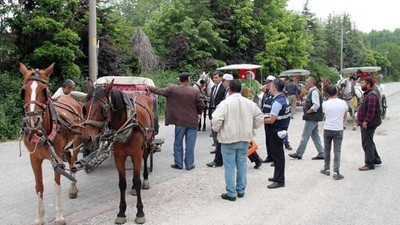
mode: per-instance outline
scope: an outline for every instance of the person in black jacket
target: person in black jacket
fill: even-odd
[[[308,77],[306,81],[306,87],[308,91],[306,100],[303,106],[304,115],[303,116],[303,120],[305,120],[305,125],[303,130],[302,137],[301,141],[296,152],[288,155],[293,158],[301,159],[305,151],[308,142],[310,137],[311,137],[318,152],[318,155],[312,158],[314,160],[320,160],[324,159],[324,150],[322,146],[321,141],[319,134],[318,127],[318,123],[323,120],[324,116],[322,109],[322,96],[320,92],[315,85],[316,83],[314,77]]]
[[[215,71],[212,76],[212,77],[214,84],[211,91],[209,110],[209,119],[212,120],[212,114],[221,101],[224,100],[225,96],[225,92],[226,90],[222,84],[222,75],[219,71]],[[212,135],[214,143],[216,147],[215,153],[215,157],[213,161],[207,164],[208,167],[219,167],[223,165],[223,163],[221,151],[221,145],[222,144],[218,143],[217,136],[217,132],[212,131]],[[210,152],[213,153],[215,152]]]

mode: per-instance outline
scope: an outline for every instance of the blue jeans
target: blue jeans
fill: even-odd
[[[289,145],[288,133],[283,140],[283,142],[286,146],[287,143]]]
[[[175,130],[174,151],[174,161],[177,166],[181,168],[183,168],[183,139],[185,135],[185,147],[186,145],[185,154],[185,165],[186,169],[190,169],[193,167],[194,163],[194,149],[197,136],[197,128],[191,128],[180,126],[175,126]]]
[[[221,144],[221,150],[223,158],[223,162],[225,171],[225,178],[227,195],[230,197],[236,197],[236,193],[244,194],[247,181],[246,177],[247,169],[247,160],[248,142],[236,142],[229,144]],[[237,168],[236,179],[236,185],[235,182],[235,167]]]
[[[319,134],[318,129],[318,122],[320,121],[308,121],[306,120],[302,135],[302,138],[298,147],[296,153],[299,157],[302,157],[305,151],[308,142],[310,137],[311,137],[318,152],[318,156],[323,157],[324,157],[324,152]]]

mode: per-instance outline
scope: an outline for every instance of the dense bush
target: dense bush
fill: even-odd
[[[18,136],[21,124],[22,110],[23,103],[20,99],[20,91],[22,79],[19,73],[1,73],[0,76],[0,94],[0,141],[14,139]]]

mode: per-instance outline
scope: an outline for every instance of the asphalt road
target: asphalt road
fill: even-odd
[[[387,116],[382,125],[376,131],[375,142],[384,164],[372,171],[360,172],[357,168],[363,165],[364,158],[359,131],[345,130],[342,149],[341,172],[345,178],[339,182],[319,173],[323,166],[323,161],[312,161],[311,157],[316,156],[316,151],[310,140],[302,160],[293,160],[286,156],[286,187],[272,191],[266,188],[269,183],[266,178],[273,176],[273,168],[266,163],[258,170],[253,169],[253,164],[248,163],[248,184],[245,197],[234,202],[221,201],[220,194],[225,192],[223,168],[207,168],[205,164],[213,159],[209,127],[206,132],[199,132],[195,152],[196,169],[190,171],[173,169],[169,167],[173,160],[173,126],[162,126],[158,138],[164,138],[165,142],[160,153],[154,154],[155,166],[150,178],[151,189],[143,191],[143,201],[147,224],[367,224],[400,224],[400,192],[400,183],[399,178],[400,164],[396,162],[400,157],[398,134],[400,107],[400,83],[385,84],[385,93],[388,97],[388,109]],[[69,180],[62,179],[63,214],[68,224],[112,224],[118,211],[119,194],[117,173],[111,157],[92,173],[79,172],[77,176],[79,190],[78,199],[68,199]],[[23,146],[22,157],[18,157],[18,141],[0,143],[0,193],[0,224],[31,224],[35,218],[37,202],[34,187],[34,179],[29,160],[29,154]],[[53,173],[49,162],[44,162],[44,180],[45,188],[44,201],[46,213],[45,220],[48,224],[54,224],[55,214],[55,200],[53,187]],[[299,142],[304,123],[301,119],[301,111],[299,107],[297,113],[291,122],[289,134],[291,144],[295,149]],[[127,224],[134,224],[136,198],[128,195]],[[260,147],[258,153],[265,158],[264,133],[263,129],[259,129],[256,141]],[[322,123],[319,131],[322,138]],[[128,188],[132,185],[129,177]]]

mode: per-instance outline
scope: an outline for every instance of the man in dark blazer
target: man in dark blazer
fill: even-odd
[[[209,117],[210,121],[212,118],[212,114],[221,101],[224,100],[225,96],[225,92],[226,90],[222,84],[222,75],[219,71],[215,71],[212,76],[212,77],[214,84],[211,91],[209,110]],[[214,143],[216,147],[215,153],[215,157],[213,161],[207,164],[208,167],[219,167],[223,165],[223,163],[221,151],[221,145],[222,144],[218,143],[217,136],[217,132],[212,131],[212,135]],[[214,153],[213,151],[210,153]]]
[[[174,163],[170,166],[175,169],[182,169],[184,164],[187,170],[190,170],[194,168],[194,150],[197,134],[197,129],[199,116],[205,107],[204,99],[199,90],[189,85],[190,81],[190,77],[189,73],[182,73],[179,75],[180,85],[172,85],[165,89],[161,89],[149,86],[148,89],[152,92],[163,96],[167,98],[166,106],[165,125],[169,125],[171,124],[175,125],[174,156]],[[184,163],[183,161],[183,142],[184,136],[186,136],[185,140],[186,149]]]

